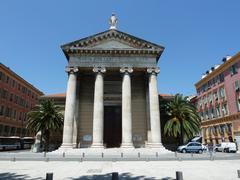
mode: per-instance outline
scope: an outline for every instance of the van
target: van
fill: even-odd
[[[234,152],[234,154],[237,150],[236,144],[232,142],[222,142],[221,144],[217,145],[216,144],[215,151],[224,152]]]

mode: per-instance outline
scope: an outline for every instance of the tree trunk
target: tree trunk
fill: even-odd
[[[184,132],[183,127],[183,123],[181,119],[180,124],[180,145],[183,145],[184,141],[184,140],[183,133],[184,135],[183,130]]]
[[[50,136],[50,132],[51,131],[47,130],[45,132],[45,151],[49,151],[49,142]]]

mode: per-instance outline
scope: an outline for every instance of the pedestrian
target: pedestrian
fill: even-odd
[[[210,142],[208,144],[208,149],[210,156],[211,159],[213,155],[213,149],[214,151],[213,144],[212,140],[211,139]]]

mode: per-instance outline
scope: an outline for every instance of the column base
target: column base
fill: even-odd
[[[74,148],[78,148],[77,145],[77,143],[73,143],[72,146]]]
[[[147,147],[152,148],[164,148],[165,150],[165,147],[161,144],[163,143],[147,143]]]
[[[93,143],[91,146],[91,148],[104,148],[104,147],[102,143]]]
[[[73,149],[73,144],[69,143],[65,143],[67,144],[62,144],[59,148],[58,150],[62,151],[66,151],[72,149]]]
[[[121,146],[121,148],[134,148],[133,143],[122,143]]]

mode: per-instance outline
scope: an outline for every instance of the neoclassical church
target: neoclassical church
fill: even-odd
[[[163,148],[162,144],[158,89],[157,88],[157,76],[160,70],[157,64],[164,49],[164,47],[117,30],[116,23],[118,22],[114,14],[110,19],[110,29],[105,31],[61,46],[68,62],[66,69],[68,77],[66,96],[63,135],[62,144],[60,149],[85,148],[148,148]]]

